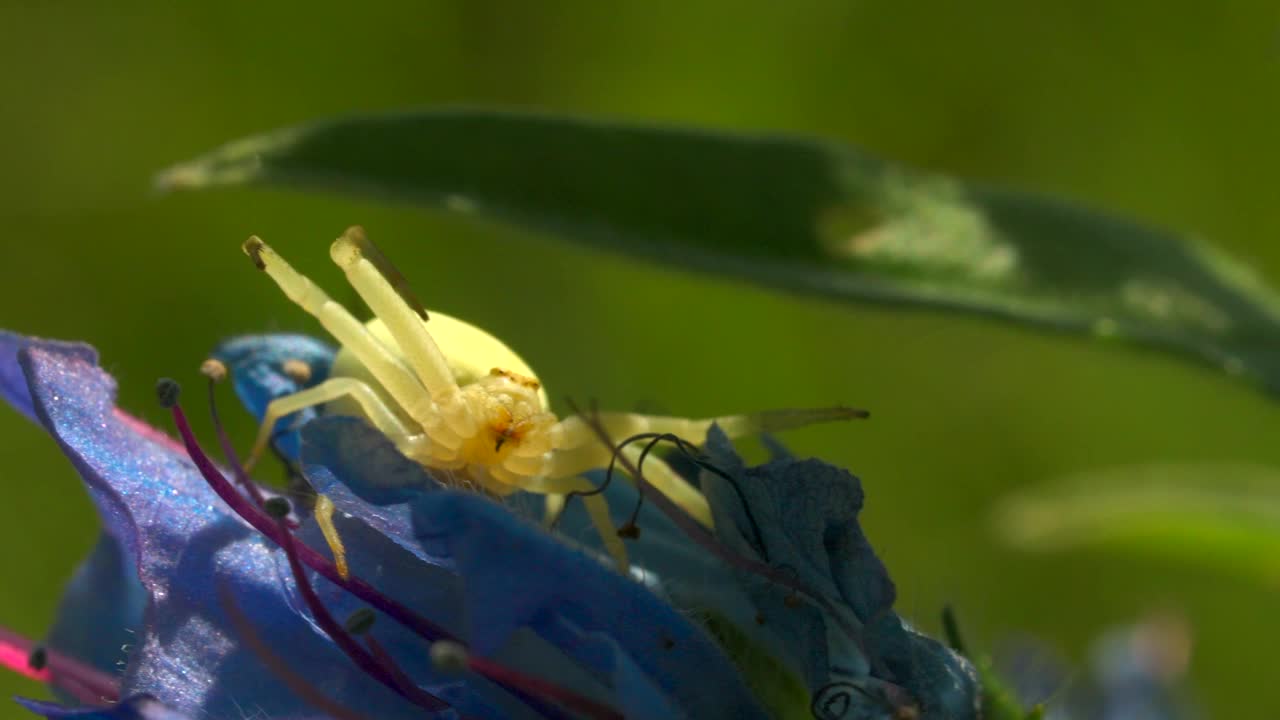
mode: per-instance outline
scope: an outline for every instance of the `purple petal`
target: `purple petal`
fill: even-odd
[[[230,589],[248,616],[291,666],[317,680],[340,702],[361,708],[378,718],[420,718],[421,712],[359,671],[298,612],[290,579],[283,573],[281,553],[236,517],[230,516],[187,459],[155,434],[113,408],[114,382],[81,353],[39,345],[21,354],[37,414],[76,466],[104,516],[104,521],[136,560],[142,581],[150,597],[145,626],[124,680],[124,693],[151,693],[179,711],[198,716],[237,717],[245,706],[278,718],[304,714],[298,700],[276,682],[253,654],[242,647],[217,599],[219,586]]]
[[[85,344],[33,338],[6,331],[0,329],[0,396],[13,407],[33,421],[39,422],[35,415],[31,397],[24,374],[18,360],[20,353],[28,347],[43,346],[79,356],[89,363],[96,364],[98,356],[93,348]]]

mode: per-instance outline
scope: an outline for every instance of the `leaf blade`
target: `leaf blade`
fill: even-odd
[[[1280,298],[1242,266],[1193,240],[1048,198],[913,171],[841,145],[805,137],[736,134],[482,110],[451,109],[341,118],[240,140],[162,173],[156,182],[164,189],[198,189],[222,185],[263,184],[370,195],[485,217],[658,262],[745,279],[778,288],[846,299],[940,307],[1163,347],[1280,390]]]

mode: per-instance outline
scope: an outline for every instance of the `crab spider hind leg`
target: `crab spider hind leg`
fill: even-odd
[[[812,424],[867,417],[866,411],[842,407],[778,410],[749,414],[731,415],[700,419],[613,412],[595,413],[593,418],[610,438],[623,439],[641,433],[673,434],[696,445],[702,445],[712,425],[717,425],[731,438],[798,428]],[[601,445],[591,427],[580,416],[571,416],[561,421],[557,430],[557,456],[553,471],[557,474],[570,474],[599,466],[601,455],[606,463],[613,449]]]
[[[730,438],[795,428],[815,423],[866,417],[865,411],[839,407],[829,408],[769,411],[753,414],[724,416],[706,419],[694,419],[626,413],[597,413],[594,417],[606,434],[616,441],[642,433],[672,434],[697,445],[702,445],[712,425],[718,425]],[[600,443],[593,429],[579,416],[572,416],[560,422],[557,431],[557,447],[546,473],[553,477],[569,476],[608,464],[615,450]],[[705,526],[712,527],[712,517],[705,497],[694,487],[664,464],[655,464],[655,469],[646,476],[651,484]],[[638,450],[625,448],[623,454],[638,458]]]

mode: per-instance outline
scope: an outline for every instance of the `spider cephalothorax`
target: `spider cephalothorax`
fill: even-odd
[[[331,245],[331,256],[376,317],[363,324],[255,236],[244,244],[245,251],[280,287],[288,297],[317,319],[342,346],[327,381],[270,403],[249,464],[253,463],[268,445],[277,420],[306,407],[326,404],[331,411],[361,414],[415,461],[500,496],[521,490],[548,495],[548,516],[561,509],[565,495],[594,489],[581,473],[607,464],[615,451],[600,442],[580,416],[559,419],[550,411],[545,391],[535,373],[514,351],[485,331],[439,312],[423,310],[358,227],[353,227]],[[832,408],[731,416],[701,420],[622,413],[598,413],[594,419],[607,434],[623,437],[642,432],[670,433],[700,444],[712,424],[717,422],[731,436],[858,416],[858,410]],[[711,511],[700,492],[659,460],[651,457],[645,466],[645,478],[701,524],[712,526]],[[582,495],[594,523],[620,567],[626,567],[626,553],[599,494]]]

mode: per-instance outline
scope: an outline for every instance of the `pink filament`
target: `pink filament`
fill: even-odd
[[[22,647],[6,638],[0,638],[0,667],[6,668],[30,679],[40,682],[50,682],[51,675],[47,667],[39,670],[32,668],[29,664],[30,649]]]
[[[0,628],[0,666],[36,681],[50,683],[70,693],[83,703],[115,702],[120,694],[117,679],[82,662],[52,650],[46,650],[46,667],[38,670],[30,666],[29,658],[36,645],[29,639],[4,628]]]
[[[520,688],[534,695],[551,699],[565,707],[581,713],[594,720],[625,720],[623,714],[606,705],[545,680],[484,659],[471,656],[467,662],[468,668],[480,675],[500,684]]]

